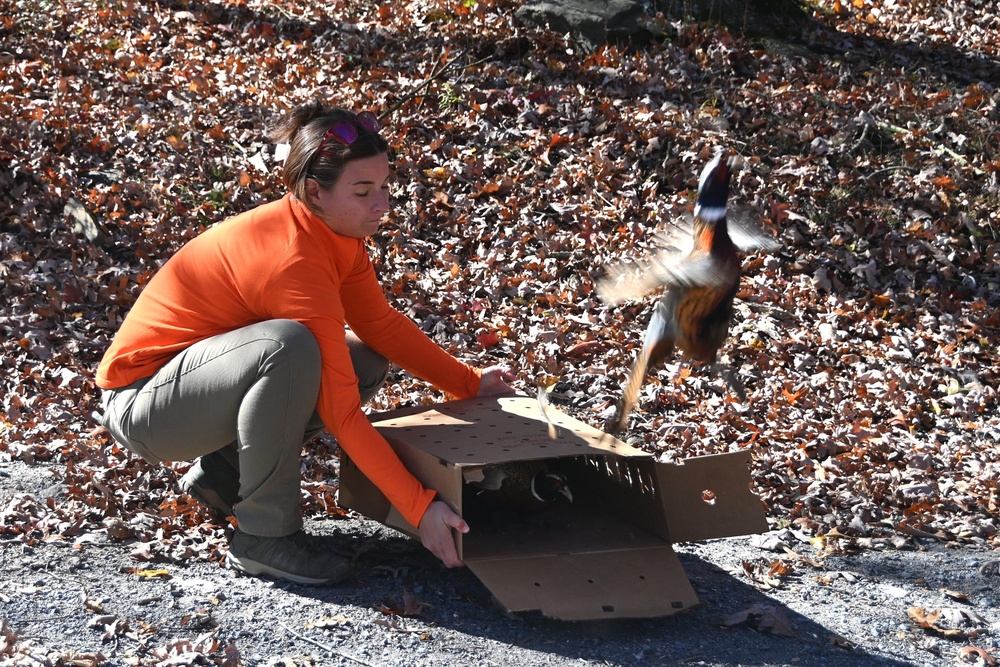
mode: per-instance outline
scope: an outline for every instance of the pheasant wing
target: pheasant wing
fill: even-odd
[[[752,252],[758,250],[764,250],[772,253],[780,247],[779,242],[766,234],[745,217],[739,220],[729,220],[728,225],[729,235],[734,244],[741,250],[745,252]]]
[[[665,286],[683,286],[687,287],[700,286],[716,288],[724,287],[726,278],[725,273],[720,271],[717,260],[707,255],[695,257],[674,252],[669,254],[661,253],[648,259],[634,263],[617,265],[609,268],[605,277],[597,282],[598,295],[608,304],[617,305],[627,300],[639,298]]]

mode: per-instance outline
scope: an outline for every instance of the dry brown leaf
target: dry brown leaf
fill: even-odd
[[[724,617],[723,624],[728,627],[739,625],[745,625],[757,631],[784,636],[795,637],[794,632],[783,609],[770,605],[756,604],[747,609]]]
[[[967,646],[959,649],[957,660],[959,664],[966,665],[977,665],[983,667],[995,667],[997,664],[997,660],[994,656],[984,649],[976,646]]]
[[[909,618],[920,627],[931,632],[948,639],[962,639],[977,635],[976,626],[981,627],[986,621],[970,610],[948,609],[938,609],[928,610],[922,607],[910,607],[907,611]],[[970,629],[965,629],[957,626],[966,626]]]

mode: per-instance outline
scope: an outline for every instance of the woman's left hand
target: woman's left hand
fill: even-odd
[[[465,564],[459,559],[455,541],[452,533],[452,529],[464,534],[469,532],[469,525],[443,501],[435,500],[429,506],[421,520],[418,529],[423,545],[444,563],[446,567],[460,567]]]
[[[517,378],[510,369],[504,366],[496,366],[487,368],[482,371],[480,387],[477,396],[507,395],[515,393],[515,390],[506,383],[511,382]]]

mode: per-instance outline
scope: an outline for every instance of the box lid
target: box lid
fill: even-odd
[[[512,460],[540,459],[591,454],[610,454],[647,457],[651,456],[557,410],[548,409],[549,417],[559,430],[558,439],[550,439],[548,423],[541,413],[537,399],[524,396],[474,398],[371,415],[372,424],[388,439],[407,443],[445,462],[462,467],[490,465]]]

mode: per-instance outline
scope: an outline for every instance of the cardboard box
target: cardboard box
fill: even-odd
[[[550,407],[546,411],[559,430],[559,438],[550,439],[549,426],[535,398],[517,396],[469,399],[378,414],[371,419],[413,473],[468,520],[472,531],[457,538],[461,558],[506,609],[514,612],[536,610],[556,619],[577,620],[671,615],[699,603],[671,544],[763,532],[768,529],[761,500],[750,489],[749,451],[693,458],[675,464],[657,463],[653,457]],[[518,515],[477,523],[462,512],[473,502],[471,485],[492,466],[538,460],[567,476],[573,502],[553,503],[551,510],[530,516]],[[345,455],[341,461],[340,504],[415,537],[418,532],[388,502],[385,497]]]

